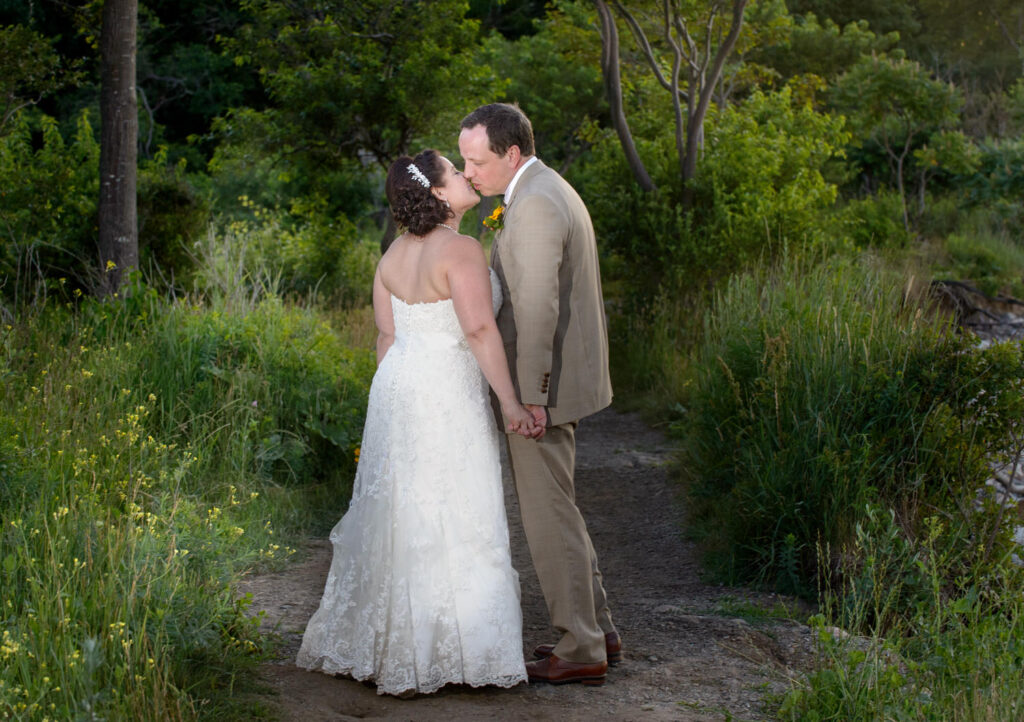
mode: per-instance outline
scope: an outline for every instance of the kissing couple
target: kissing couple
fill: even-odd
[[[611,618],[594,548],[574,496],[575,431],[579,420],[611,404],[607,332],[594,230],[584,203],[570,185],[536,157],[531,123],[518,106],[496,103],[477,108],[462,121],[458,143],[465,171],[432,149],[396,161],[389,169],[385,190],[396,221],[405,230],[382,255],[372,284],[378,366],[372,384],[352,498],[347,511],[332,531],[333,559],[320,606],[307,625],[297,660],[299,667],[374,682],[378,693],[404,697],[433,692],[448,684],[512,686],[524,682],[604,684],[608,665],[621,660],[621,642]],[[499,453],[499,429],[505,438],[527,541],[553,625],[562,638],[533,650],[534,661],[524,662],[518,573],[512,568]],[[475,191],[490,196],[502,195],[489,267],[479,241],[458,232],[463,215],[481,200]]]

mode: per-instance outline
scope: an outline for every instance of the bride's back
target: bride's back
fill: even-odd
[[[417,237],[407,233],[395,240],[381,259],[379,267],[382,283],[391,294],[408,303],[430,303],[450,298],[451,292],[447,277],[449,250],[451,235],[433,232],[423,237]]]

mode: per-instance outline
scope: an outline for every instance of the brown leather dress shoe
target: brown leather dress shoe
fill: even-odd
[[[590,663],[576,663],[563,660],[551,653],[548,657],[526,663],[527,674],[531,683],[540,682],[555,684],[561,684],[577,682],[591,686],[599,686],[604,684],[606,676],[607,666],[606,662]]]
[[[609,666],[617,666],[623,659],[621,639],[617,631],[613,631],[605,635],[607,662]],[[533,652],[535,659],[541,659],[546,658],[552,655],[555,645],[551,644],[543,644],[536,647]]]

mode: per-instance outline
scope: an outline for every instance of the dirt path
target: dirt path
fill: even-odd
[[[355,719],[444,721],[481,720],[762,720],[770,714],[764,698],[785,691],[791,678],[809,665],[811,642],[808,628],[791,620],[750,613],[755,609],[779,608],[783,600],[773,595],[708,585],[700,581],[695,549],[681,537],[682,509],[675,499],[666,464],[672,454],[665,437],[644,424],[637,415],[608,410],[584,421],[578,430],[577,496],[598,553],[613,615],[623,638],[625,661],[610,671],[604,687],[521,685],[510,690],[453,688],[408,700],[377,696],[372,686],[297,669],[293,663],[305,623],[318,606],[332,553],[326,540],[311,541],[308,557],[284,571],[252,578],[243,587],[254,596],[253,610],[265,610],[265,626],[284,637],[279,659],[262,666],[260,674],[274,693],[265,702],[289,722],[312,722]],[[515,567],[521,574],[525,653],[539,643],[555,640],[522,533],[516,501],[507,474],[505,481]]]

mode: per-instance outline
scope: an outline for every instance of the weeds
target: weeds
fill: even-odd
[[[325,515],[335,518],[345,507],[372,362],[369,352],[355,352],[312,311],[287,306],[268,294],[239,304],[166,301],[138,286],[126,301],[80,301],[76,311],[52,304],[27,311],[0,329],[0,586],[3,590],[0,660],[0,715],[14,719],[194,719],[200,715],[249,720],[259,712],[225,693],[244,683],[246,671],[266,650],[233,585],[243,571],[275,564],[292,553],[287,540]]]

